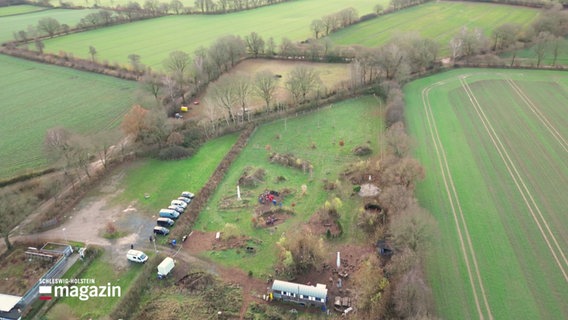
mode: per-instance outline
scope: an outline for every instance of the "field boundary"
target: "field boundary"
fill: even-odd
[[[467,226],[455,187],[444,149],[439,135],[429,99],[429,93],[432,88],[436,86],[446,84],[442,81],[427,87],[422,90],[422,101],[425,112],[432,141],[434,145],[444,184],[453,215],[460,242],[461,250],[463,254],[477,310],[480,319],[484,319],[484,313],[483,313],[474,278],[471,264],[472,262],[475,269],[475,274],[478,282],[485,307],[490,319],[493,319],[479,270],[476,257]],[[464,234],[467,241],[467,249],[464,240]],[[471,255],[471,263],[468,253]],[[460,227],[460,219],[462,225]],[[464,230],[462,233],[462,226]]]
[[[522,198],[546,243],[567,283],[568,281],[568,274],[564,266],[560,260],[556,251],[557,250],[565,264],[568,265],[568,261],[555,237],[535,200],[502,142],[477,99],[465,79],[471,75],[461,75],[459,78],[461,84],[485,129],[497,151]],[[549,237],[554,241],[554,248]],[[546,233],[545,231],[542,225],[546,227]]]

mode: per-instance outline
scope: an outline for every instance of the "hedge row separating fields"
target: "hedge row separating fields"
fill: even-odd
[[[182,215],[176,224],[181,226],[173,230],[172,235],[173,238],[180,238],[185,235],[189,234],[193,225],[199,214],[206,206],[210,198],[223,178],[233,162],[247,144],[250,137],[254,132],[257,127],[253,125],[249,125],[242,131],[237,141],[223,159],[216,169],[211,177],[202,189],[197,194],[185,214]]]
[[[145,264],[141,273],[133,280],[130,288],[119,301],[113,310],[110,315],[110,319],[130,319],[134,311],[138,308],[140,299],[142,292],[148,288],[150,284],[149,278],[150,280],[158,265],[164,258],[164,256],[156,255],[148,260]]]

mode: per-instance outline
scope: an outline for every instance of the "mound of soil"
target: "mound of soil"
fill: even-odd
[[[359,146],[356,146],[352,151],[354,155],[361,156],[366,156],[371,154],[372,153],[372,149],[367,145],[363,145]]]
[[[266,172],[263,168],[256,168],[256,169],[250,166],[248,166],[244,169],[243,173],[239,179],[238,182],[239,185],[245,187],[255,187],[264,182],[264,179]]]
[[[286,166],[306,171],[314,169],[312,165],[309,161],[298,158],[290,153],[284,154],[276,153],[272,153],[269,157],[269,161],[273,163],[277,163]]]
[[[329,231],[329,235],[332,237],[339,237],[342,233],[342,229],[337,220],[329,219],[321,219],[318,214],[313,214],[308,224],[308,226],[312,233],[318,235],[327,236]]]

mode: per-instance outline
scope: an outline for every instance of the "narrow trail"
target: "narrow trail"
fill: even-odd
[[[460,81],[463,88],[467,94],[479,118],[497,151],[522,198],[548,247],[566,282],[568,282],[568,272],[567,274],[568,261],[563,251],[541,211],[528,187],[510,156],[500,137],[496,132],[485,112],[466,81],[467,75],[460,76]]]
[[[443,85],[445,82],[438,82],[422,90],[422,101],[426,116],[430,133],[437,157],[445,188],[452,211],[453,216],[460,242],[461,250],[463,254],[478,314],[480,320],[486,319],[480,301],[480,294],[489,318],[493,319],[479,270],[475,253],[461,206],[457,192],[455,188],[451,172],[447,161],[446,154],[439,135],[429,99],[429,93],[432,88],[438,85]],[[481,293],[477,291],[476,280],[480,288]]]

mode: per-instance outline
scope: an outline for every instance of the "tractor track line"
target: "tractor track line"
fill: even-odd
[[[543,216],[531,193],[525,183],[496,132],[493,126],[489,120],[471,89],[465,80],[468,75],[460,76],[460,81],[486,131],[500,156],[524,201],[538,227],[538,228],[563,275],[567,283],[568,281],[568,275],[564,267],[557,254],[556,249],[564,260],[564,263],[568,265],[568,261],[559,245],[546,220]],[[551,243],[549,236],[553,240],[556,250]],[[536,211],[542,221],[539,220],[535,211]],[[546,228],[546,233],[543,227],[543,223]]]
[[[483,287],[479,271],[477,265],[475,254],[473,250],[468,230],[465,221],[457,193],[455,189],[445,154],[437,129],[430,102],[428,96],[431,89],[436,85],[440,85],[444,83],[436,83],[422,90],[422,100],[432,140],[433,141],[446,191],[454,219],[460,242],[461,250],[463,254],[478,314],[480,319],[483,320],[484,316],[481,306],[476,286],[469,256],[470,253],[476,270],[477,279],[481,289],[481,293],[490,318],[493,319]],[[458,216],[458,211],[461,218],[461,222],[465,231],[463,233]],[[467,239],[468,248],[466,248],[464,237]]]
[[[546,128],[557,142],[558,142],[565,152],[568,152],[568,142],[558,131],[554,126],[546,117],[540,110],[516,83],[510,77],[505,79],[523,101],[536,116],[540,121]]]

